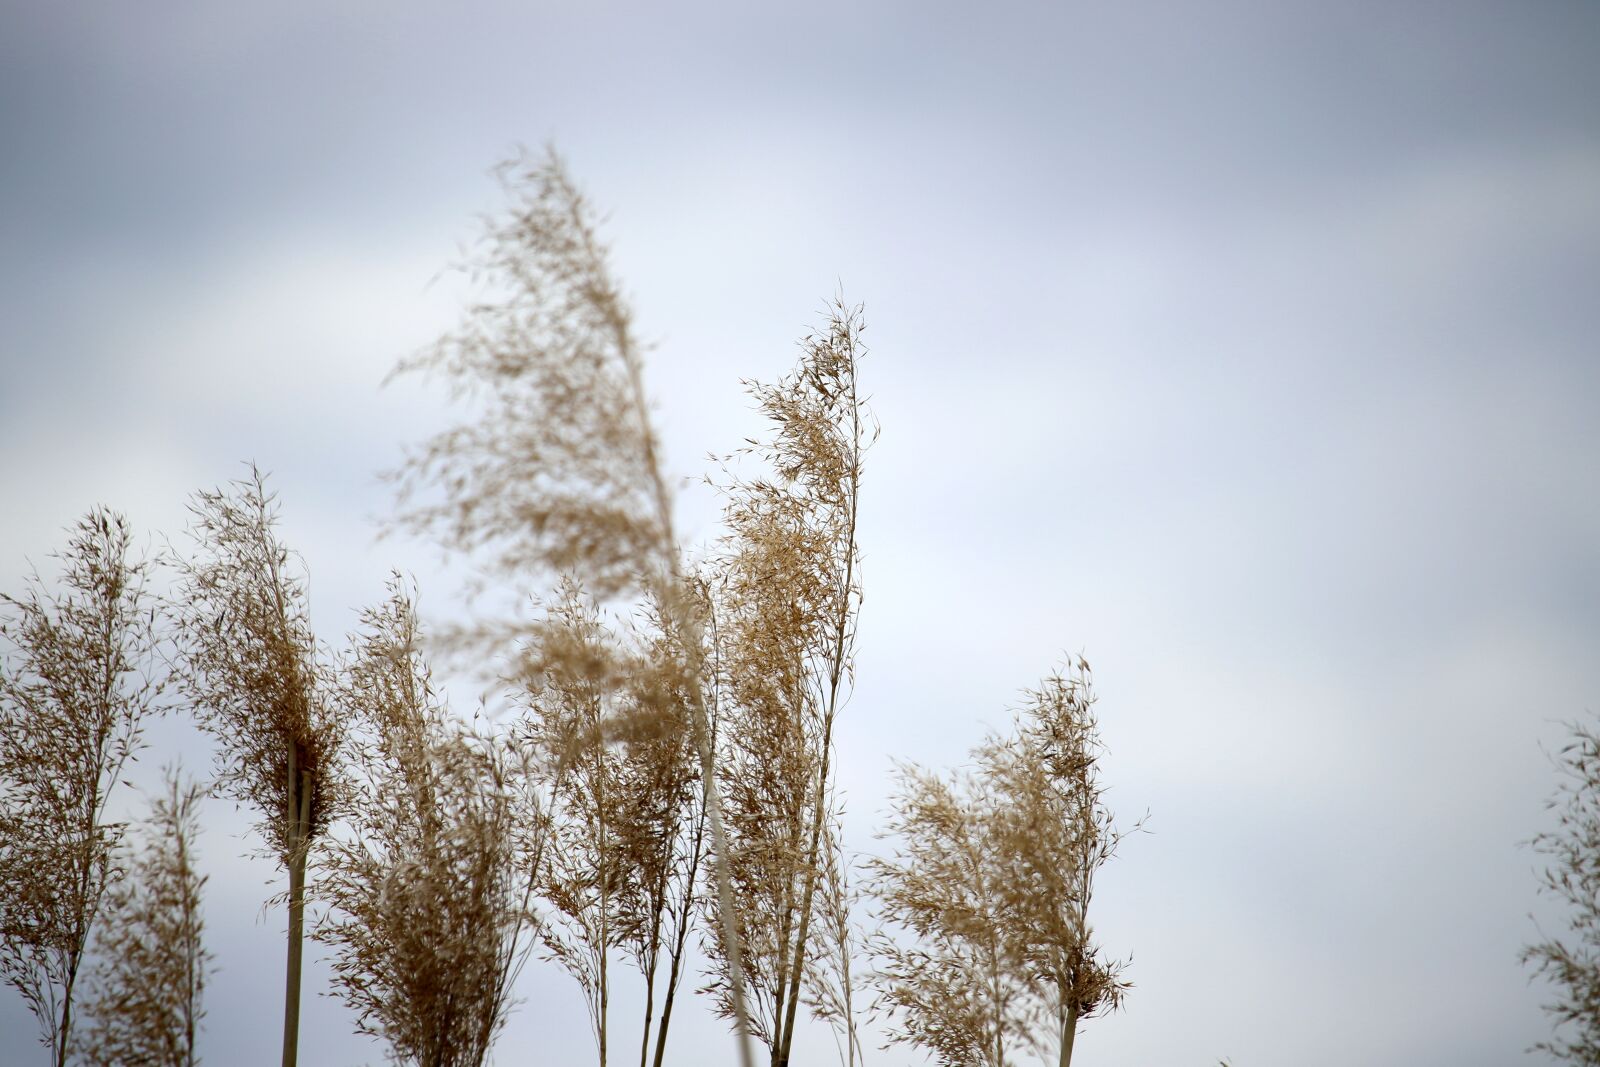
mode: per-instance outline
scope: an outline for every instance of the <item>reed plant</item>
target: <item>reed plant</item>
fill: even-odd
[[[1559,782],[1546,806],[1555,816],[1556,825],[1532,838],[1532,848],[1549,861],[1539,875],[1539,892],[1565,907],[1564,932],[1545,936],[1523,949],[1520,960],[1551,987],[1553,998],[1544,1007],[1552,1023],[1552,1035],[1533,1047],[1558,1060],[1579,1065],[1600,1064],[1600,725],[1579,722],[1568,724],[1568,739],[1553,755]]]
[[[353,1010],[359,1031],[383,1040],[393,1061],[422,1067],[482,1067],[512,1005],[512,990],[531,941],[532,852],[542,844],[527,834],[538,806],[533,777],[503,734],[475,729],[450,714],[436,692],[423,650],[412,590],[396,575],[384,604],[366,610],[344,665],[342,684],[351,733],[352,805],[347,828],[330,841],[313,891],[330,909],[313,936],[332,950],[334,995]]]
[[[636,337],[631,311],[613,276],[590,209],[555,154],[509,161],[498,170],[510,206],[486,221],[481,241],[461,266],[478,291],[457,326],[395,372],[439,376],[468,411],[462,421],[424,441],[395,473],[402,525],[428,535],[478,564],[478,593],[498,593],[503,611],[484,607],[476,622],[446,634],[453,648],[478,651],[480,663],[497,659],[502,676],[521,673],[515,662],[535,625],[520,611],[529,599],[563,576],[600,601],[652,601],[682,637],[689,731],[698,760],[711,838],[721,842],[724,834],[712,741],[702,624],[675,531],[672,500],[645,389],[642,346]],[[730,965],[729,997],[742,1063],[750,1067],[740,948],[724,848],[714,849],[719,922]]]
[[[755,475],[730,475],[723,484],[725,536],[713,565],[719,613],[719,658],[724,674],[729,866],[735,886],[735,911],[751,988],[751,1031],[767,1045],[773,1067],[788,1064],[813,947],[812,930],[818,895],[836,840],[826,832],[834,776],[834,724],[850,693],[861,592],[857,527],[863,458],[877,431],[858,386],[862,326],[861,309],[835,300],[824,326],[802,338],[794,371],[772,383],[747,383],[769,432],[728,459],[758,465]],[[708,987],[724,1015],[732,1012],[727,955],[715,939],[708,942],[717,980]]]
[[[1121,1006],[1129,987],[1120,962],[1104,956],[1095,943],[1089,917],[1096,873],[1114,854],[1123,836],[1106,804],[1098,772],[1100,746],[1090,670],[1082,658],[1027,692],[1012,733],[991,737],[974,751],[974,771],[951,777],[903,766],[889,833],[899,842],[895,857],[873,860],[873,890],[890,931],[876,939],[878,1004],[892,1019],[890,1039],[922,1048],[942,1063],[1004,1067],[1022,1050],[1052,1053],[1060,1067],[1069,1065],[1080,1023]]]
[[[120,874],[113,855],[125,827],[107,816],[112,793],[141,744],[145,721],[156,708],[165,682],[156,604],[148,589],[151,565],[133,554],[131,529],[123,516],[98,507],[79,520],[60,556],[60,580],[51,589],[35,572],[18,595],[0,594],[0,637],[6,649],[0,664],[0,978],[17,991],[40,1025],[40,1038],[56,1067],[65,1067],[74,1049],[76,1000],[90,938],[107,892]]]
[[[222,794],[255,809],[260,818],[257,827],[269,855],[288,872],[283,1067],[297,1063],[307,866],[311,852],[339,814],[344,799],[340,758],[346,720],[325,650],[318,645],[309,620],[307,582],[303,567],[277,537],[277,500],[254,465],[248,475],[225,488],[196,494],[191,503],[193,552],[174,558],[180,579],[173,605],[181,645],[178,678],[197,721],[216,740],[217,787]]]
[[[204,991],[215,960],[205,946],[202,896],[207,877],[201,873],[194,845],[200,829],[201,786],[170,767],[164,774],[164,791],[154,798],[140,841],[127,863],[126,875],[108,890],[105,919],[96,936],[84,1060],[92,1065],[136,1064],[145,1067],[198,1067],[197,1043],[204,1012]]]

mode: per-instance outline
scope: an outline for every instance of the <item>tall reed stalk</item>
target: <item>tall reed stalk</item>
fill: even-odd
[[[341,783],[339,763],[344,721],[308,619],[306,579],[277,537],[275,496],[267,491],[263,474],[252,466],[249,476],[221,490],[197,493],[191,504],[193,554],[177,561],[181,579],[174,609],[180,632],[179,678],[199,723],[217,740],[218,788],[261,815],[257,828],[271,854],[288,872],[285,986],[282,1065],[297,1064],[306,878],[310,853],[339,811]]]
[[[767,1045],[773,1066],[787,1065],[813,947],[812,929],[819,885],[832,858],[822,854],[838,842],[826,832],[834,772],[834,732],[837,716],[849,696],[861,593],[857,528],[864,453],[877,433],[858,388],[862,325],[860,309],[835,301],[825,326],[803,338],[795,371],[772,384],[748,383],[771,433],[735,455],[764,467],[757,476],[731,477],[724,486],[726,535],[715,566],[727,711],[729,862],[738,891],[736,909],[753,997],[752,1028]],[[720,982],[712,987],[722,1011],[730,1011],[727,959],[711,944]]]

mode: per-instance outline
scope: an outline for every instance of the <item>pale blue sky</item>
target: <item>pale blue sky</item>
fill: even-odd
[[[391,364],[451,324],[463,290],[450,276],[428,285],[499,197],[485,171],[517,143],[555,143],[598,205],[653,353],[649,372],[673,466],[688,477],[756,427],[737,380],[779,374],[835,289],[867,305],[870,388],[885,432],[868,465],[860,682],[840,739],[853,847],[874,850],[891,757],[950,767],[1065,650],[1095,664],[1113,803],[1152,821],[1102,876],[1098,932],[1136,984],[1125,1013],[1084,1028],[1082,1064],[1506,1065],[1546,1031],[1516,952],[1533,935],[1534,857],[1516,844],[1541,828],[1557,725],[1600,704],[1600,8],[1584,3],[872,5],[345,5],[0,3],[0,584],[7,589],[95,502],[125,509],[144,531],[179,533],[186,494],[235,476],[248,458],[272,471],[325,635],[343,633],[394,563],[415,570],[428,607],[448,612],[453,588],[426,547],[372,537],[389,500],[374,474],[446,414],[439,393],[377,386]],[[243,819],[218,805],[206,838],[217,976],[204,1052],[210,1064],[272,1062],[277,1054],[282,912],[261,912],[271,866],[241,860]],[[497,1062],[588,1062],[579,993],[552,965],[531,963]],[[306,1067],[380,1060],[334,1004],[308,1005]],[[718,1023],[686,1012],[675,1063],[732,1062]],[[0,1061],[31,1063],[32,1020],[1,995]],[[682,498],[685,531],[713,535],[715,502],[692,486]],[[802,1065],[834,1062],[820,1032],[798,1050]],[[158,738],[206,758],[179,726]],[[872,1057],[886,1067],[922,1062],[899,1049]]]

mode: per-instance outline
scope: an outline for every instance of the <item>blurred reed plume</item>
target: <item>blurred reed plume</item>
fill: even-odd
[[[622,943],[621,903],[634,887],[638,875],[624,847],[621,804],[622,752],[605,737],[631,670],[616,636],[602,622],[597,608],[571,580],[564,580],[526,656],[530,669],[527,713],[518,724],[517,735],[538,758],[541,781],[549,797],[539,828],[546,846],[535,875],[540,896],[551,908],[540,929],[546,950],[582,987],[600,1065],[607,1064],[611,955]]]
[[[58,590],[50,591],[35,573],[20,596],[0,595],[0,635],[8,646],[0,668],[0,976],[20,993],[37,1020],[57,1067],[64,1067],[74,1049],[74,1005],[86,948],[104,896],[118,874],[112,855],[124,827],[105,820],[108,798],[140,744],[143,721],[155,706],[164,683],[152,669],[158,657],[157,615],[146,589],[149,565],[130,556],[131,531],[122,516],[98,507],[78,522],[63,553]]]
[[[476,254],[463,267],[483,296],[467,307],[460,325],[396,370],[446,378],[453,397],[472,408],[463,421],[425,441],[395,474],[403,524],[474,560],[484,575],[480,591],[495,583],[513,608],[445,635],[450,646],[497,658],[507,674],[520,677],[519,651],[533,635],[533,625],[518,613],[529,598],[564,576],[597,600],[648,597],[682,639],[689,730],[700,765],[711,837],[720,842],[723,832],[711,739],[701,620],[680,559],[668,489],[644,389],[641,347],[635,337],[630,310],[611,274],[587,205],[552,152],[539,160],[517,159],[498,169],[511,206],[488,221]],[[725,848],[717,848],[718,913],[730,962],[730,1000],[743,1063],[749,1065],[739,936],[734,924]]]
[[[610,953],[620,948],[639,971],[645,987],[640,1064],[661,1063],[683,970],[685,945],[699,896],[706,816],[702,779],[692,741],[689,657],[665,613],[653,602],[645,603],[636,624],[618,632],[603,621],[597,604],[566,579],[524,651],[526,708],[514,731],[533,756],[548,799],[543,829],[548,844],[539,873],[540,896],[551,908],[541,930],[548,954],[576,979],[583,990],[601,1064],[609,1058]],[[659,1021],[655,1016],[658,971],[664,955],[668,965]]]
[[[461,324],[392,372],[443,377],[453,399],[473,407],[471,416],[422,443],[390,477],[396,482],[403,525],[469,555],[485,575],[476,592],[494,583],[515,612],[559,578],[567,575],[601,601],[662,583],[678,575],[678,546],[672,535],[671,497],[661,472],[643,384],[642,356],[626,301],[612,277],[587,204],[553,153],[541,159],[510,159],[494,170],[511,204],[501,215],[487,219],[475,256],[460,266],[483,296],[467,306]],[[504,631],[484,621],[452,637],[506,655]],[[497,621],[519,629],[523,617],[514,613]]]
[[[702,896],[708,810],[706,786],[694,746],[690,710],[695,704],[689,688],[699,683],[689,669],[692,658],[684,644],[686,637],[657,603],[645,604],[637,638],[639,668],[631,677],[623,713],[612,721],[623,748],[622,774],[613,793],[617,800],[616,830],[631,877],[625,882],[620,911],[623,948],[645,981],[645,997],[640,1067],[662,1067],[675,1000],[684,974],[688,936]],[[694,584],[687,606],[697,619],[710,617],[704,587]],[[651,1024],[655,1016],[658,972],[664,951],[668,967],[651,1052]],[[710,744],[715,748],[718,722],[713,714],[709,722]],[[714,709],[716,672],[714,662],[709,674]],[[716,628],[712,625],[699,628],[709,637]]]
[[[909,944],[886,936],[878,938],[880,1003],[897,1019],[890,1039],[919,1045],[945,1063],[1004,1067],[1013,1049],[1053,1050],[1060,1067],[1068,1067],[1079,1022],[1120,1006],[1128,988],[1119,962],[1104,959],[1094,943],[1088,915],[1096,871],[1113,856],[1122,837],[1104,801],[1096,767],[1100,748],[1089,667],[1080,657],[1066,674],[1052,674],[1027,695],[1013,734],[992,738],[975,751],[976,771],[950,780],[911,767],[903,768],[891,831],[902,840],[896,859],[873,861],[874,887],[886,919],[912,937]]]
[[[359,1030],[384,1040],[394,1061],[424,1067],[482,1067],[511,1005],[511,987],[526,955],[531,922],[531,828],[536,821],[537,801],[529,772],[502,738],[475,733],[448,714],[435,695],[422,651],[412,594],[396,575],[385,604],[365,611],[343,674],[344,706],[349,709],[355,775],[349,833],[332,839],[313,891],[333,909],[312,935],[334,949],[334,994],[354,1009]]]
[[[1565,935],[1546,938],[1523,949],[1520,960],[1554,988],[1554,1000],[1544,1006],[1555,1028],[1551,1038],[1533,1046],[1559,1060],[1575,1064],[1600,1064],[1600,729],[1593,724],[1569,723],[1569,740],[1554,756],[1561,780],[1545,807],[1556,813],[1557,828],[1537,835],[1530,844],[1550,861],[1540,876],[1540,891],[1569,908]]]
[[[339,761],[344,725],[335,686],[317,646],[308,617],[306,579],[276,536],[276,497],[267,491],[263,474],[252,465],[250,475],[224,490],[197,493],[191,504],[193,556],[175,561],[181,578],[174,607],[181,645],[179,680],[198,722],[217,739],[218,788],[227,796],[253,807],[262,818],[257,827],[270,853],[289,873],[283,1065],[291,1067],[296,1063],[305,883],[308,854],[339,812],[342,800]]]
[[[125,877],[107,892],[106,914],[96,938],[91,1000],[85,1009],[90,1025],[85,1044],[85,1062],[96,1065],[137,1064],[152,1067],[197,1067],[196,1041],[203,1014],[203,995],[213,956],[204,947],[201,896],[207,878],[197,871],[194,843],[199,831],[199,805],[204,793],[198,783],[182,781],[176,770],[168,769],[164,778],[165,792],[154,799],[139,848],[132,856]]]

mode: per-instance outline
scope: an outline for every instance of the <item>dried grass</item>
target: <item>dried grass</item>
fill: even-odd
[[[467,308],[460,326],[396,371],[442,376],[471,413],[458,424],[424,442],[395,474],[404,525],[474,559],[484,577],[479,589],[493,586],[516,609],[556,580],[567,578],[599,601],[648,599],[682,638],[689,726],[701,773],[710,835],[723,836],[712,743],[701,622],[673,528],[671,494],[663,474],[644,389],[641,345],[635,339],[630,311],[610,271],[588,207],[553,153],[536,160],[516,159],[498,169],[511,206],[486,222],[483,240],[463,268],[484,296]],[[498,661],[515,677],[529,673],[516,657],[535,635],[535,626],[515,611],[483,614],[475,624],[446,634],[450,648],[478,653],[480,663]],[[717,861],[718,913],[732,964],[730,990],[741,1061],[749,1067],[739,947],[727,870]]]
[[[309,623],[305,574],[277,537],[275,496],[267,491],[263,474],[252,466],[249,476],[222,490],[198,493],[191,504],[193,555],[175,560],[181,580],[173,610],[181,641],[178,678],[198,721],[217,741],[217,787],[222,794],[253,807],[261,818],[257,827],[271,856],[288,870],[288,927],[283,1065],[296,1064],[305,879],[309,854],[343,808],[344,790],[339,760],[346,720],[337,702],[337,688]]]
[[[1553,1022],[1553,1036],[1533,1046],[1556,1059],[1575,1064],[1600,1064],[1600,728],[1592,724],[1569,723],[1569,741],[1554,755],[1560,781],[1546,808],[1556,813],[1557,827],[1534,837],[1531,847],[1550,861],[1540,876],[1540,892],[1568,908],[1566,932],[1559,936],[1550,936],[1524,948],[1520,959],[1553,988],[1554,999],[1543,1007]]]
[[[526,955],[531,890],[529,829],[538,808],[531,775],[503,738],[475,732],[449,715],[436,696],[422,651],[412,592],[395,576],[385,604],[367,611],[344,670],[343,693],[355,739],[356,778],[350,832],[330,842],[313,894],[333,908],[312,936],[334,949],[334,994],[355,1012],[358,1030],[384,1040],[394,1061],[426,1067],[482,1067],[510,1009],[512,985]]]
[[[90,935],[106,891],[118,875],[112,854],[124,828],[106,819],[108,800],[126,765],[140,746],[143,721],[155,706],[164,683],[154,667],[159,657],[156,613],[146,589],[149,565],[131,557],[131,532],[123,517],[100,507],[80,520],[62,554],[59,590],[52,593],[35,573],[20,596],[0,595],[0,636],[10,648],[0,669],[0,977],[19,992],[41,1026],[41,1038],[58,1067],[64,1067],[72,1050],[75,994]]]
[[[808,964],[814,953],[811,930],[818,886],[831,859],[822,853],[836,844],[826,832],[832,777],[834,723],[851,684],[857,616],[861,598],[856,530],[863,456],[877,432],[857,387],[857,370],[862,353],[860,309],[835,301],[824,328],[803,338],[795,371],[773,384],[747,383],[770,429],[770,440],[752,442],[734,458],[755,460],[766,468],[757,478],[729,477],[724,486],[726,536],[713,568],[719,618],[718,655],[722,668],[729,865],[750,987],[752,1032],[768,1045],[773,1065],[788,1064]],[[716,979],[708,988],[722,1013],[731,1013],[726,955],[715,938],[707,944]]]
[[[165,792],[154,799],[140,846],[131,858],[126,877],[107,893],[105,921],[97,934],[91,987],[95,993],[85,1009],[90,1025],[85,1044],[85,1062],[97,1065],[140,1065],[144,1067],[198,1067],[196,1043],[203,1015],[204,990],[214,957],[204,948],[201,897],[207,878],[198,872],[194,843],[200,828],[199,805],[204,792],[198,783],[182,781],[175,769],[165,772]]]
[[[1104,959],[1095,944],[1088,914],[1096,871],[1113,856],[1122,837],[1104,801],[1096,767],[1100,748],[1089,667],[1081,658],[1066,674],[1050,674],[1027,698],[1011,736],[994,737],[975,751],[976,772],[948,779],[911,767],[904,768],[890,831],[901,843],[894,859],[873,861],[874,890],[886,921],[911,939],[877,938],[879,1003],[895,1020],[890,1040],[918,1045],[947,1065],[978,1063],[1003,1067],[1017,1049],[1053,1050],[1061,1067],[1069,1065],[1078,1024],[1120,1006],[1129,987],[1117,961]]]

